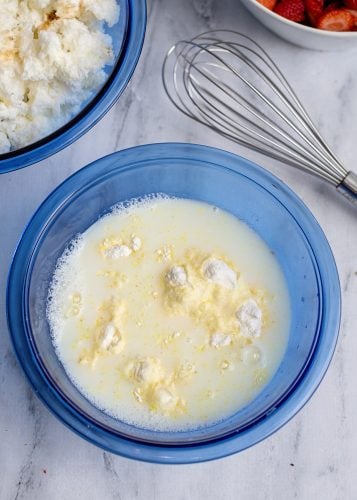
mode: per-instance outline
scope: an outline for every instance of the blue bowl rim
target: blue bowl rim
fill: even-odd
[[[68,123],[39,141],[14,151],[0,155],[0,174],[6,173],[24,168],[47,158],[67,147],[88,132],[111,108],[117,101],[129,82],[138,62],[142,49],[145,36],[147,15],[146,0],[125,0],[127,7],[128,15],[125,39],[118,59],[107,81],[98,93],[85,107],[80,113],[71,119]]]
[[[88,441],[109,451],[130,458],[155,463],[169,463],[173,464],[202,462],[219,458],[241,451],[263,440],[288,422],[307,402],[320,384],[332,358],[338,336],[341,311],[341,299],[338,273],[332,252],[323,231],[310,211],[294,192],[275,176],[261,167],[244,158],[225,151],[207,146],[181,143],[159,143],[134,147],[117,152],[95,161],[70,176],[45,199],[29,221],[17,245],[9,272],[7,288],[7,318],[10,335],[18,360],[35,392],[55,416],[72,430]],[[318,342],[303,375],[287,397],[281,402],[276,410],[272,411],[244,431],[202,444],[168,446],[147,444],[116,435],[95,426],[91,426],[49,386],[32,352],[25,325],[22,284],[26,282],[27,262],[32,254],[29,250],[42,232],[44,222],[72,195],[78,191],[77,186],[82,189],[84,183],[89,184],[105,173],[102,163],[110,159],[115,160],[115,167],[111,162],[107,171],[134,168],[141,163],[158,159],[185,159],[196,160],[224,168],[247,177],[260,185],[283,204],[305,235],[316,259],[321,281],[321,296],[323,307]],[[26,343],[25,347],[21,344],[24,337]]]

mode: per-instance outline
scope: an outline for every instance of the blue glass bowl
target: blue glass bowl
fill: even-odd
[[[132,75],[140,55],[144,39],[146,24],[146,0],[116,0],[120,8],[119,22],[111,28],[107,28],[105,32],[112,36],[115,59],[114,64],[105,68],[107,75],[107,80],[100,90],[85,103],[78,114],[62,127],[44,138],[23,148],[15,150],[5,154],[0,154],[0,174],[23,168],[46,158],[65,148],[78,139],[95,125],[109,110],[121,95]]]
[[[203,146],[183,144],[154,144],[125,150],[98,160],[71,176],[44,201],[27,226],[15,253],[8,281],[7,302],[8,322],[15,350],[22,366],[35,391],[59,419],[80,435],[95,444],[120,455],[151,462],[180,463],[197,462],[221,457],[243,450],[268,436],[288,421],[307,401],[319,384],[330,362],[337,338],[340,318],[340,293],[338,276],[332,253],[322,231],[313,216],[295,194],[273,175],[247,160],[223,151]],[[74,236],[84,231],[118,202],[156,192],[205,201],[227,210],[247,223],[265,240],[278,259],[287,280],[292,307],[292,321],[286,353],[276,374],[271,381],[252,402],[232,416],[214,425],[186,432],[160,432],[146,430],[126,424],[107,415],[92,405],[71,383],[53,349],[45,309],[48,288],[57,259]]]

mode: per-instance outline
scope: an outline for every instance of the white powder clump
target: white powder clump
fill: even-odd
[[[99,339],[99,349],[102,351],[107,351],[111,352],[115,354],[119,354],[123,349],[125,345],[125,342],[122,336],[118,330],[113,324],[109,323],[105,327],[102,332]]]
[[[242,305],[236,312],[236,316],[238,320],[240,327],[240,332],[243,337],[251,338],[255,338],[261,336],[262,322],[262,311],[258,306],[255,300],[250,299],[245,302]]]
[[[234,289],[237,283],[237,273],[232,269],[223,261],[219,259],[214,258],[210,258],[204,262],[203,267],[203,274],[208,280],[225,288]]]
[[[156,383],[160,381],[163,377],[163,370],[161,365],[159,361],[155,358],[146,358],[129,364],[127,371],[135,380],[139,382],[152,383]]]
[[[131,245],[130,243],[131,248],[134,252],[138,251],[141,247],[142,246],[142,242],[140,238],[136,236],[132,236],[131,241]]]
[[[167,388],[163,387],[159,387],[155,390],[154,395],[154,400],[158,407],[162,409],[163,410],[168,410],[173,408],[177,403],[177,397],[174,396]]]
[[[227,346],[231,344],[232,340],[232,339],[230,335],[226,335],[222,333],[216,333],[210,336],[210,345],[213,347],[218,348]]]
[[[187,282],[187,275],[185,270],[184,267],[180,266],[173,266],[169,271],[167,274],[167,278],[169,282],[172,286],[182,286],[186,284]]]
[[[104,22],[110,26],[118,22],[119,8],[115,0],[28,0],[24,1],[8,0],[0,4],[0,153],[4,153],[30,144],[46,136],[66,123],[79,110],[81,106],[105,80],[104,66],[113,62],[112,38],[104,33]]]
[[[102,334],[100,341],[100,349],[107,350],[114,347],[116,352],[120,350],[124,347],[123,339],[117,329],[113,324],[109,323],[105,328]]]
[[[132,252],[132,250],[126,245],[114,245],[114,246],[106,250],[105,251],[105,256],[108,258],[113,259],[117,259],[123,257],[128,257]]]

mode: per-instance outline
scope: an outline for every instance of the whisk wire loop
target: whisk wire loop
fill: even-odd
[[[207,126],[225,137],[262,154],[317,175],[338,187],[345,183],[344,190],[349,191],[350,198],[356,199],[357,193],[355,174],[346,170],[325,142],[289,83],[269,54],[250,37],[230,30],[219,30],[202,33],[191,40],[180,41],[169,50],[163,63],[162,78],[165,90],[172,103],[187,116]]]
[[[225,90],[227,94],[235,103],[239,104],[259,121],[263,122],[268,127],[264,129],[255,122],[251,121],[248,117],[241,114],[235,109],[230,109],[229,104],[221,99],[219,97],[203,87],[194,76],[190,75],[190,88],[187,84],[185,75],[185,86],[193,105],[200,109],[202,113],[209,117],[208,113],[204,113],[204,109],[199,104],[193,97],[192,89],[195,90],[197,95],[207,104],[206,108],[212,107],[218,113],[220,112],[214,102],[218,102],[221,106],[241,120],[249,123],[259,130],[265,133],[270,139],[266,138],[272,147],[273,143],[278,148],[282,145],[282,149],[287,153],[284,141],[279,138],[279,136],[286,139],[292,143],[290,149],[298,154],[298,150],[304,152],[318,164],[324,165],[321,157],[315,152],[306,152],[304,147],[292,137],[293,136],[270,120],[268,116],[256,106],[250,103],[243,97],[235,92],[233,88],[224,84],[220,86],[208,70],[202,72],[197,66],[196,70],[209,81],[221,89]],[[242,123],[241,124],[245,131],[253,131]],[[267,129],[270,128],[278,135],[274,135]],[[274,110],[276,110],[274,104],[268,101]],[[228,122],[228,119],[225,121],[220,113],[222,121]],[[204,94],[210,98],[208,100]],[[256,134],[262,138],[262,135]]]

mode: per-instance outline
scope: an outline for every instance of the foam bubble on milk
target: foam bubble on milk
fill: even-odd
[[[62,329],[64,325],[64,312],[65,302],[69,292],[75,290],[82,293],[80,276],[77,271],[75,263],[80,254],[84,244],[82,235],[77,235],[67,246],[60,258],[58,259],[49,288],[46,309],[46,313],[50,328],[53,341],[56,348],[59,333]]]
[[[129,215],[135,210],[139,208],[145,208],[148,204],[152,210],[155,206],[152,202],[159,202],[165,200],[171,200],[176,198],[174,197],[160,192],[158,193],[153,193],[145,195],[141,197],[137,197],[126,200],[112,206],[109,212],[104,216],[106,217],[114,215]]]

